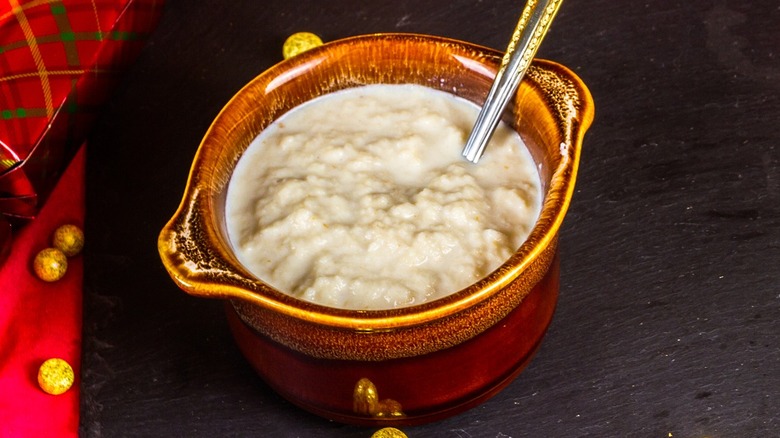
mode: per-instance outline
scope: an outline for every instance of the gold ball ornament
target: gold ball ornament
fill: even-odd
[[[408,438],[407,435],[400,430],[392,427],[386,427],[375,432],[370,438]]]
[[[33,262],[33,268],[36,275],[42,280],[49,282],[53,282],[62,278],[65,274],[67,270],[67,257],[62,251],[56,248],[46,248],[37,254]]]
[[[38,382],[41,389],[48,394],[59,395],[67,391],[73,385],[75,377],[73,369],[65,360],[58,358],[52,358],[47,360],[40,366],[38,374]]]
[[[318,35],[308,32],[298,32],[293,34],[284,42],[282,50],[284,59],[288,59],[315,47],[321,46],[323,42]]]
[[[77,225],[67,224],[61,226],[56,229],[52,237],[52,246],[63,252],[68,257],[72,257],[80,253],[83,248],[84,242],[84,235],[82,230]]]

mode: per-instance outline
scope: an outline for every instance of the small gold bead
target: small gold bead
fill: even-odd
[[[293,34],[284,42],[282,51],[284,59],[288,59],[308,50],[323,44],[323,42],[320,37],[312,33],[306,32],[298,32]]]
[[[407,435],[398,429],[391,427],[386,427],[375,432],[370,438],[408,438]]]
[[[57,228],[54,233],[52,239],[52,246],[60,250],[68,257],[72,257],[80,253],[84,244],[84,235],[82,230],[77,225],[67,224]]]
[[[73,369],[65,360],[58,358],[52,358],[47,360],[40,366],[38,374],[38,383],[42,390],[49,394],[55,395],[59,395],[67,391],[73,385],[75,377]]]
[[[36,275],[42,280],[49,282],[53,282],[62,278],[65,274],[67,270],[67,257],[63,252],[55,248],[46,248],[37,254],[33,262],[33,268]]]

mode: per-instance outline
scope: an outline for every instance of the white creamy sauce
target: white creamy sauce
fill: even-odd
[[[247,149],[237,165],[229,185],[226,208],[228,234],[238,259],[255,276],[287,294],[327,306],[352,309],[384,309],[413,305],[451,294],[481,279],[507,260],[526,239],[539,214],[541,202],[540,180],[534,162],[519,136],[506,125],[500,125],[478,166],[461,158],[461,150],[479,110],[474,104],[439,91],[415,85],[369,85],[326,95],[292,110],[262,132]]]

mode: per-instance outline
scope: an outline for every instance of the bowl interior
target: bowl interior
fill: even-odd
[[[586,87],[566,68],[548,61],[535,60],[505,115],[505,120],[519,132],[538,164],[544,196],[541,215],[527,241],[506,263],[480,282],[446,297],[420,305],[391,310],[357,311],[329,308],[298,300],[274,289],[253,277],[236,259],[227,236],[224,209],[227,187],[236,164],[252,140],[267,126],[286,112],[315,97],[346,88],[377,83],[413,83],[448,92],[481,105],[489,89],[501,58],[499,52],[466,43],[436,37],[404,34],[381,34],[350,38],[330,43],[278,64],[255,78],[232,98],[214,121],[198,149],[182,203],[174,216],[160,234],[159,247],[163,262],[174,280],[188,293],[204,297],[236,299],[306,321],[346,328],[381,329],[417,324],[451,315],[487,299],[519,276],[555,238],[572,194],[582,136],[593,117],[592,103]]]

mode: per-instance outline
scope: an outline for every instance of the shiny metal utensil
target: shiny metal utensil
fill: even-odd
[[[477,163],[483,154],[485,148],[493,134],[503,112],[510,99],[514,94],[549,28],[563,0],[528,0],[523,11],[488,95],[462,152],[462,156],[473,163]]]

